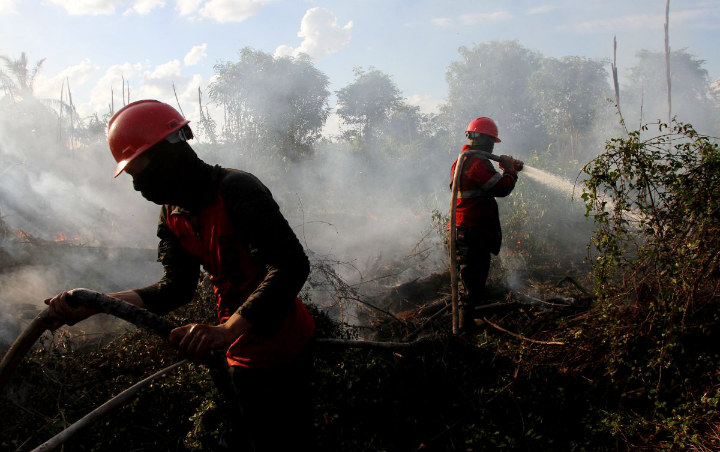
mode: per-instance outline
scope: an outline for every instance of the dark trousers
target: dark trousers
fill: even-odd
[[[459,308],[470,314],[465,316],[472,320],[472,316],[475,306],[481,305],[484,301],[483,296],[487,279],[489,274],[491,255],[484,243],[482,236],[471,229],[458,228],[458,234],[456,244],[457,261],[459,272],[459,278],[465,290],[465,294],[461,296]]]
[[[230,388],[221,389],[221,393],[230,389],[232,393],[225,396],[225,405],[227,427],[223,442],[227,450],[242,452],[275,452],[297,450],[313,450],[314,441],[310,386],[312,363],[311,354],[309,353],[301,359],[278,367],[257,369],[234,367],[228,369]]]

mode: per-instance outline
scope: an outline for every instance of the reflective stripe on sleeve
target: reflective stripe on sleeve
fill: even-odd
[[[458,191],[458,193],[457,198],[460,199],[465,198],[463,199],[478,197],[485,195],[485,191],[481,189],[474,189],[476,190],[472,190]]]
[[[492,189],[502,177],[503,176],[499,173],[495,173],[492,178],[489,179],[481,188],[481,190],[486,191],[488,191]]]
[[[457,199],[466,198],[464,199],[478,197],[486,195],[489,190],[493,188],[496,184],[502,177],[502,175],[496,172],[482,187],[478,189],[470,190],[458,191]]]

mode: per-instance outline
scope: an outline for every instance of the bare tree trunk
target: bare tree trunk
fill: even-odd
[[[667,0],[666,7],[666,22],[664,26],[665,34],[665,49],[666,69],[667,91],[668,117],[668,121],[667,123],[669,127],[672,119],[671,88],[670,60],[669,32],[669,18],[670,0]]]

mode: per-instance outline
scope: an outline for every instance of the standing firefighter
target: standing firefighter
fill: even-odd
[[[226,349],[227,370],[231,382],[223,396],[229,407],[229,431],[223,444],[231,450],[252,451],[305,450],[312,438],[309,398],[310,350],[314,335],[314,323],[307,309],[297,297],[309,273],[309,263],[301,245],[281,213],[269,190],[253,175],[242,171],[212,166],[200,160],[187,141],[193,137],[187,121],[172,106],[153,100],[143,100],[126,105],[111,118],[108,133],[109,147],[117,163],[115,178],[124,171],[132,177],[134,189],[147,199],[162,206],[157,234],[159,238],[159,261],[164,265],[164,275],[160,281],[147,287],[110,294],[155,313],[164,314],[190,302],[196,290],[201,266],[209,273],[217,303],[218,325],[188,324],[172,330],[169,340],[188,358],[198,362],[214,349]],[[93,314],[90,310],[70,307],[67,303],[68,292],[45,301],[57,320],[54,329],[66,323],[72,324]]]
[[[465,289],[465,294],[459,298],[457,309],[457,330],[462,333],[467,331],[474,326],[473,316],[475,307],[481,304],[490,265],[491,253],[497,255],[500,249],[502,236],[497,203],[494,197],[505,197],[513,191],[517,178],[517,172],[522,169],[523,163],[506,155],[495,157],[491,155],[495,144],[500,142],[497,126],[493,120],[487,117],[480,117],[471,121],[465,131],[469,142],[463,146],[461,157],[453,163],[450,171],[451,179],[457,186],[457,198],[455,208],[456,238],[455,250],[460,279]],[[503,173],[498,173],[490,162],[489,157],[498,161]],[[459,159],[461,163],[459,172],[455,175]]]

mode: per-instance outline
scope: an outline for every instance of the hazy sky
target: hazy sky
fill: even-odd
[[[197,103],[197,87],[205,91],[217,62],[238,60],[238,51],[245,46],[270,53],[286,55],[303,51],[312,56],[317,67],[329,76],[333,92],[353,81],[352,68],[373,66],[391,75],[409,102],[428,110],[444,100],[447,90],[444,74],[450,62],[458,59],[458,47],[496,40],[517,39],[522,45],[550,57],[573,55],[611,59],[613,36],[617,36],[620,73],[632,65],[638,49],[663,51],[665,0],[508,1],[460,0],[442,1],[420,0],[59,0],[0,0],[0,55],[16,58],[26,51],[31,65],[46,57],[35,86],[38,97],[59,98],[62,80],[69,80],[74,102],[82,114],[107,113],[113,88],[116,105],[121,102],[122,76],[129,83],[132,101],[149,96],[174,103],[173,83],[186,113],[191,119]],[[720,62],[715,48],[720,41],[720,0],[685,0],[671,2],[670,37],[672,49],[684,48],[705,61],[712,80],[720,78]]]

